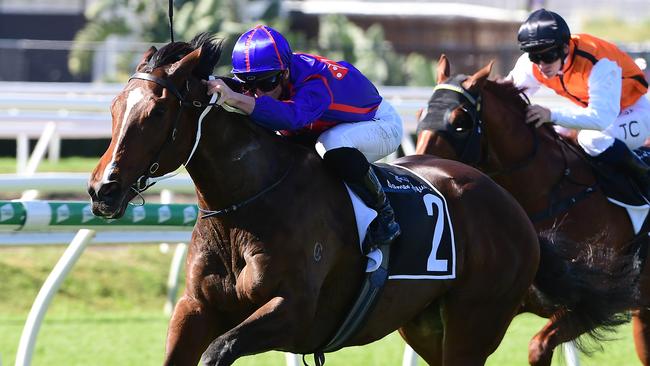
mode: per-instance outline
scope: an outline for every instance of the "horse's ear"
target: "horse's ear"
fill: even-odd
[[[168,70],[168,74],[172,76],[176,76],[185,77],[191,73],[193,69],[197,66],[200,60],[201,52],[202,48],[200,47],[185,56],[180,60],[172,64]]]
[[[479,89],[483,87],[490,74],[492,68],[494,64],[494,59],[484,67],[463,82],[462,85],[465,89],[470,90],[475,90],[478,85]]]
[[[438,62],[437,71],[437,75],[436,79],[438,84],[443,83],[449,78],[450,74],[450,66],[447,58],[445,54],[441,54],[441,55]]]
[[[144,54],[142,59],[136,68],[136,72],[141,72],[141,71],[147,64],[155,52],[157,52],[157,48],[153,46],[151,46]]]

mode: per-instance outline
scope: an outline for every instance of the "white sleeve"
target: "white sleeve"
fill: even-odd
[[[533,75],[533,65],[525,52],[518,59],[514,67],[506,77],[505,79],[513,82],[515,86],[523,88],[527,96],[530,97],[536,93],[540,88],[541,84]]]
[[[587,107],[583,108],[576,106],[551,111],[551,120],[557,124],[568,128],[597,130],[601,131],[613,124],[620,112],[620,105],[622,89],[622,70],[615,62],[605,58],[598,61],[593,67],[588,79],[588,87],[589,103]]]

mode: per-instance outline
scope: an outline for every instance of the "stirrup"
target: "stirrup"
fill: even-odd
[[[381,225],[379,221],[381,219],[377,219],[371,223],[366,234],[362,247],[365,255],[381,245],[391,245],[401,234],[401,229],[398,223],[394,219],[387,224]]]

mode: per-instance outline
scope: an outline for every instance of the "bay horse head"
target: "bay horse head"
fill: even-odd
[[[444,53],[440,58],[437,69],[437,84],[425,110],[420,117],[417,131],[418,139],[416,147],[416,154],[430,154],[433,150],[438,157],[459,160],[465,163],[475,165],[484,156],[482,141],[483,127],[481,117],[481,110],[482,102],[480,90],[485,83],[492,67],[491,63],[472,76],[460,74],[450,78],[450,65]]]
[[[190,42],[173,42],[158,50],[153,46],[146,52],[123,91],[115,97],[111,104],[112,126],[112,137],[110,145],[91,174],[88,189],[92,202],[92,211],[96,215],[112,218],[123,216],[127,203],[156,181],[156,178],[173,171],[189,159],[197,131],[197,123],[182,123],[190,114],[193,118],[208,105],[206,91],[201,81],[210,75],[221,53],[221,43],[205,32],[197,36]]]

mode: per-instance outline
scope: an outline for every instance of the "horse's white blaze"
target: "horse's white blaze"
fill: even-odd
[[[127,103],[123,118],[120,124],[116,143],[112,153],[112,157],[111,161],[107,164],[104,172],[102,182],[107,184],[108,179],[114,168],[117,149],[122,139],[125,132],[125,128],[130,114],[134,106],[138,103],[143,99],[144,95],[141,88],[137,88],[130,91],[127,98]]]

